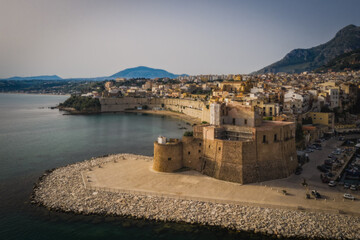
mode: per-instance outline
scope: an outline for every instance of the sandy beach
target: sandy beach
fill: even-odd
[[[167,116],[175,118],[180,119],[191,124],[201,124],[201,120],[198,118],[192,117],[188,115],[181,113],[172,111],[164,110],[126,110],[125,112],[137,113],[141,113],[150,114]]]

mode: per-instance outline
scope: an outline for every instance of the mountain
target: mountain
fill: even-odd
[[[327,64],[317,69],[316,68],[316,72],[322,72],[333,71],[338,72],[336,71],[353,70],[360,70],[360,49],[356,49],[358,50],[353,51],[340,55],[327,63]]]
[[[305,71],[311,71],[320,67],[328,63],[329,61],[342,54],[347,53],[360,48],[360,27],[353,25],[348,25],[339,31],[335,36],[335,37],[326,43],[312,48],[306,49],[297,49],[293,50],[287,54],[284,58],[279,61],[272,64],[254,73],[256,74],[271,73],[283,72],[290,73],[299,73]]]
[[[22,77],[18,77],[18,76],[5,79],[0,79],[3,80],[20,80],[18,81],[25,80],[62,80],[62,78],[56,75],[43,75],[41,76]]]
[[[156,69],[143,66],[138,66],[140,67],[130,68],[126,69],[119,72],[110,76],[112,78],[124,78],[128,79],[135,78],[147,78],[151,79],[158,78],[175,78],[179,76],[181,75],[179,75],[173,74],[161,69]]]

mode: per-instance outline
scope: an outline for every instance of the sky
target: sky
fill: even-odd
[[[55,75],[66,78],[109,76],[126,68],[144,66],[163,69],[176,74],[246,74],[260,69],[282,58],[290,51],[296,48],[309,48],[326,42],[333,38],[338,30],[350,24],[360,25],[360,0],[354,0],[238,0],[122,0],[0,0],[0,78],[20,76]]]

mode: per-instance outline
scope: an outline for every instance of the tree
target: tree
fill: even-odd
[[[193,131],[187,131],[182,135],[185,136],[193,136]]]
[[[298,123],[296,125],[296,132],[295,137],[296,135],[295,139],[296,137],[296,142],[299,142],[303,140],[304,138],[303,130],[302,129],[302,125]]]

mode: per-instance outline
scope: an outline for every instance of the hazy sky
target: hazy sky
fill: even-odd
[[[282,58],[286,53],[295,48],[308,48],[329,41],[338,30],[349,24],[360,25],[360,0],[313,0],[309,1],[281,0],[254,0],[242,1],[220,0],[216,1],[178,0],[142,0],[104,1],[80,0],[0,0],[0,78],[15,76],[28,76],[56,74],[64,78],[73,77],[86,77],[107,76],[129,67],[144,66],[164,69],[174,73],[200,74],[247,73],[257,70]]]

